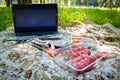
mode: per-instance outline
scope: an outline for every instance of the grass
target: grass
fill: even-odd
[[[77,21],[81,21],[86,18],[87,18],[93,21],[98,24],[104,24],[108,22],[112,24],[116,27],[119,27],[120,29],[120,8],[114,9],[110,10],[112,9],[102,8],[97,8],[83,7],[60,7],[59,10],[59,17],[60,15],[59,20],[60,23],[66,23],[64,24],[68,23],[67,24],[72,21],[76,20]]]
[[[12,25],[13,25],[12,15],[11,8],[6,7],[5,4],[6,3],[1,3],[0,6],[0,31],[4,30],[8,27]]]
[[[11,8],[1,7],[0,8],[0,31],[5,30],[5,29],[13,24],[12,16],[10,15],[12,15],[11,10]]]
[[[103,8],[99,8],[83,7],[59,7],[58,14],[59,18],[58,16],[58,22],[60,26],[64,26],[65,27],[69,26],[69,23],[72,21],[81,21],[86,18],[87,18],[97,23],[98,24],[103,24],[108,22],[112,24],[116,27],[119,27],[120,29],[120,8],[114,9],[110,10],[112,9]],[[13,25],[13,21],[12,16],[11,7],[9,8],[5,7],[5,4],[3,4],[1,5],[0,3],[0,31],[4,30],[8,27],[12,25]]]

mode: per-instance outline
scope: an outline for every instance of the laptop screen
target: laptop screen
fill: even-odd
[[[22,5],[12,5],[13,18],[14,20],[15,32],[42,32],[53,31],[57,31],[57,12],[58,14],[57,9],[57,4],[26,4]]]

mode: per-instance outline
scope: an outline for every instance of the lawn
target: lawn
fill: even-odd
[[[12,15],[11,8],[1,7],[0,8],[0,31],[5,29],[10,26],[13,25]]]
[[[108,22],[112,24],[116,27],[119,27],[120,29],[120,8],[115,9],[117,8],[115,8],[111,10],[112,9],[104,8],[99,8],[85,7],[59,7],[59,22],[61,23],[65,22],[65,24],[72,21],[76,20],[77,21],[81,21],[86,18],[87,18],[97,23],[98,24],[104,24]]]
[[[12,25],[13,25],[12,15],[11,8],[6,7],[5,4],[6,3],[1,3],[0,6],[0,31],[1,31]]]
[[[112,24],[116,27],[119,27],[120,29],[120,8],[114,9],[110,10],[112,9],[103,8],[99,8],[85,7],[59,7],[58,12],[58,21],[59,25],[62,25],[64,27],[68,26],[69,22],[74,21],[81,21],[86,18],[87,18],[97,23],[98,24],[103,24],[108,22]],[[1,31],[12,25],[13,25],[13,21],[12,16],[11,8],[8,8],[4,6],[5,7],[1,6],[0,7],[0,31]]]

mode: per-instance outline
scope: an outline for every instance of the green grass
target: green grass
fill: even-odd
[[[0,8],[0,31],[4,30],[8,27],[12,25],[13,23],[12,17],[11,8],[1,7]]]
[[[108,22],[112,24],[116,27],[119,27],[120,29],[120,8],[114,9],[110,10],[112,9],[102,8],[98,8],[82,7],[59,7],[58,14],[59,18],[58,16],[58,22],[60,26],[65,27],[69,26],[69,23],[72,21],[81,21],[86,18],[87,18],[97,23],[98,24],[104,24]],[[4,6],[0,6],[0,31],[4,30],[8,27],[12,25],[13,25],[13,21],[12,16],[11,8],[8,8],[3,5]]]
[[[120,29],[120,8],[114,9],[110,10],[112,9],[102,8],[92,8],[88,7],[90,8],[86,7],[60,7],[59,10],[59,16],[60,16],[59,18],[59,22],[62,23],[66,24],[67,22],[67,24],[72,21],[76,21],[74,20],[79,21],[81,21],[86,18],[87,18],[97,23],[98,24],[104,24],[108,22],[112,24],[116,27],[119,27]]]

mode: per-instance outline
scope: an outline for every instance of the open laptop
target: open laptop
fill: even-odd
[[[48,38],[47,37],[42,35],[55,34],[59,34],[58,32],[58,28],[57,23],[58,25],[57,21],[58,23],[58,8],[57,4],[23,4],[17,5],[19,4],[15,4],[13,5],[12,6],[12,10],[14,25],[15,32],[14,36],[9,37],[8,41],[9,40],[18,40],[22,39],[24,40],[37,37],[44,38]],[[49,37],[49,39],[51,38]],[[58,36],[57,38],[59,38]]]

